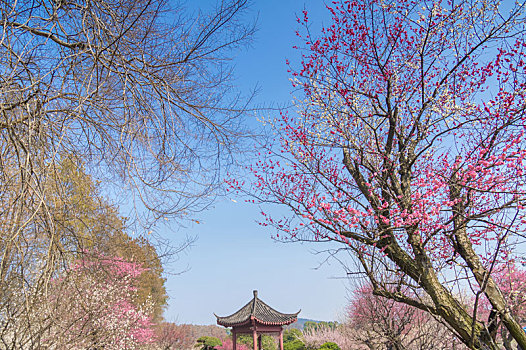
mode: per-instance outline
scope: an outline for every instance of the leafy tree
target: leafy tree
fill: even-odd
[[[57,195],[53,200],[62,230],[60,235],[64,237],[76,235],[76,243],[81,250],[88,249],[95,250],[108,256],[119,257],[142,266],[146,269],[138,277],[136,282],[138,290],[135,296],[136,305],[142,305],[149,299],[153,304],[152,315],[155,322],[162,321],[162,314],[168,298],[164,284],[163,270],[162,263],[155,248],[143,237],[132,238],[126,233],[125,224],[125,219],[119,215],[117,207],[113,205],[101,195],[100,184],[94,181],[92,177],[86,173],[85,167],[80,159],[72,155],[64,157],[59,165],[57,175],[59,177],[55,183]]]
[[[309,331],[312,330],[316,330],[318,328],[317,323],[317,322],[310,321],[306,321],[303,327],[304,332],[305,330]]]
[[[272,336],[265,334],[263,334],[261,339],[262,348],[265,350],[277,350],[277,345],[276,341]],[[250,335],[245,334],[241,334],[237,336],[237,341],[239,344],[243,344],[247,346],[249,349],[253,349],[253,337]]]
[[[205,336],[203,336],[199,338],[198,337],[196,346],[200,346],[202,350],[213,350],[217,347],[221,346],[223,342],[219,339],[215,337]]]
[[[88,258],[92,261],[96,257],[93,252],[105,257],[109,257],[136,264],[143,268],[140,274],[133,276],[126,287],[134,289],[130,296],[135,308],[139,309],[148,304],[148,316],[152,322],[159,322],[162,318],[162,314],[167,298],[164,282],[162,265],[155,249],[149,242],[142,238],[131,239],[125,232],[124,220],[118,213],[117,208],[109,203],[101,194],[100,187],[85,171],[84,165],[74,156],[63,156],[62,161],[57,168],[56,179],[51,185],[54,189],[49,206],[53,210],[56,238],[54,243],[63,255],[63,263],[46,267],[49,278],[56,281],[70,275],[73,266]],[[22,338],[15,341],[30,342],[42,337],[40,327],[25,327],[23,323],[14,323],[10,320],[17,318],[22,320],[33,315],[35,311],[23,304],[24,300],[11,293],[18,289],[20,285],[13,285],[2,297],[4,308],[9,304],[9,317],[0,318],[1,329],[0,336],[7,344],[14,340],[12,334],[17,333]],[[49,293],[45,280],[35,286],[28,294],[31,306],[39,310],[38,304],[41,300],[41,293]],[[38,243],[40,239],[46,240],[48,238],[36,236],[26,248],[33,246],[33,260],[20,267],[31,268],[41,260],[35,257],[46,252]],[[86,292],[86,284],[74,289],[74,285],[66,285],[69,294]],[[69,295],[69,302],[82,301],[82,296]],[[90,268],[83,271],[82,275],[88,280],[84,275],[94,270]],[[67,312],[62,309],[57,317],[62,317]],[[104,283],[98,279],[93,283]],[[122,284],[114,288],[125,288]],[[93,291],[97,290],[98,286],[94,286]],[[86,305],[94,306],[95,302]]]
[[[124,232],[118,231],[106,237],[101,244],[101,250],[113,256],[117,256],[142,265],[147,269],[138,277],[137,284],[137,291],[135,301],[137,305],[143,304],[149,299],[153,304],[152,312],[153,322],[162,322],[164,309],[167,303],[168,297],[164,284],[166,280],[163,276],[163,270],[162,262],[154,246],[143,237],[132,238]]]
[[[312,321],[309,321],[305,322],[304,327],[303,326],[304,331],[315,331],[322,328],[327,328],[334,329],[338,326],[338,322],[330,322],[322,321],[316,322]]]
[[[284,344],[301,338],[303,334],[302,333],[299,329],[293,328],[289,329],[288,329],[283,332],[283,340]]]
[[[295,339],[283,343],[284,350],[305,350],[306,348],[304,343],[299,339]]]
[[[327,342],[321,345],[320,350],[341,350],[337,343],[331,342]]]
[[[327,8],[333,20],[319,33],[312,33],[307,10],[299,20],[302,26],[303,54],[299,68],[290,67],[298,95],[298,115],[284,113],[272,124],[282,146],[263,145],[265,157],[252,167],[255,179],[251,191],[262,202],[276,203],[289,207],[294,216],[281,219],[266,214],[264,224],[273,225],[282,237],[339,243],[342,249],[351,253],[362,273],[370,280],[373,293],[433,314],[447,324],[459,339],[471,349],[499,349],[490,327],[500,321],[519,345],[526,350],[526,336],[493,276],[495,265],[512,260],[526,226],[525,132],[526,78],[524,27],[525,7],[519,3],[502,9],[497,3],[480,0],[447,2],[439,0],[409,1],[356,0],[335,2]],[[476,316],[476,308],[459,299],[461,283],[469,285],[473,296],[485,295],[494,310],[486,320]]]

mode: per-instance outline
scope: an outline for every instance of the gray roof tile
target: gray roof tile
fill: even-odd
[[[284,314],[273,309],[257,297],[257,292],[255,289],[253,299],[250,301],[239,310],[230,316],[221,317],[214,314],[217,319],[217,324],[227,327],[235,326],[250,323],[252,317],[260,323],[268,325],[286,325],[297,321],[297,316],[301,310],[293,314]]]

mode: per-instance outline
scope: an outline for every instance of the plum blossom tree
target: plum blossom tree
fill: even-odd
[[[408,305],[380,296],[375,296],[371,284],[365,284],[354,291],[353,296],[347,310],[347,326],[352,330],[347,332],[349,338],[369,349],[412,349],[416,350],[433,349],[466,349],[466,347],[453,336],[446,326],[437,321],[433,316],[426,312]]]
[[[155,327],[155,345],[155,349],[163,350],[182,349],[192,349],[195,344],[195,339],[192,334],[190,325],[186,324],[177,325],[177,324],[166,322],[160,324]]]
[[[301,63],[298,68],[289,66],[298,97],[297,114],[283,113],[272,125],[282,146],[262,145],[264,157],[251,167],[255,178],[249,191],[261,202],[275,203],[289,207],[293,216],[283,218],[267,215],[261,224],[275,226],[282,238],[340,242],[341,249],[349,251],[371,283],[373,293],[411,306],[432,314],[446,323],[458,338],[471,349],[498,349],[490,327],[498,320],[522,348],[526,348],[526,336],[492,274],[497,263],[512,261],[525,228],[525,108],[526,87],[525,74],[524,5],[518,4],[502,8],[496,1],[476,0],[463,1],[357,0],[353,1],[335,1],[327,7],[333,20],[318,33],[312,33],[307,10],[298,21],[304,30],[298,34],[303,42]],[[458,297],[464,287],[479,296],[484,295],[495,311],[485,320],[477,316],[474,308]],[[233,188],[247,189],[233,180]]]
[[[526,270],[518,268],[516,264],[507,264],[499,268],[495,274],[495,279],[506,299],[511,310],[511,313],[515,315],[520,321],[526,321]]]
[[[135,349],[154,341],[155,337],[151,314],[154,305],[147,302],[138,307],[134,302],[137,291],[138,278],[146,270],[138,264],[129,262],[120,258],[105,257],[98,254],[89,254],[79,261],[60,278],[52,280],[48,291],[43,294],[33,316],[33,322],[40,324],[42,328],[41,335],[34,344],[42,347],[78,349],[96,348],[113,349]]]
[[[512,314],[523,324],[526,322],[526,272],[522,269],[518,268],[516,264],[502,264],[496,268],[494,275],[495,282],[497,283],[505,298]],[[507,329],[497,323],[493,328],[503,346],[508,350],[512,350],[514,341]],[[487,314],[493,312],[491,305],[485,297],[481,301],[481,314]]]
[[[300,349],[324,349],[332,347],[326,343],[335,344],[342,350],[360,350],[364,348],[352,337],[352,333],[354,330],[346,325],[339,324],[332,327],[326,325],[322,325],[316,328],[304,329],[301,338],[294,341],[304,344]]]

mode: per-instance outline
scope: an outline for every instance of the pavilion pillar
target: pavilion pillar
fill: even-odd
[[[237,332],[236,334],[235,328],[232,328],[232,338],[233,346],[233,350],[236,350],[237,336]]]
[[[257,347],[258,343],[257,334],[255,327],[254,326],[253,333],[253,350],[258,350]]]
[[[262,350],[262,335],[259,335],[258,338],[258,349],[261,350]]]
[[[284,349],[283,344],[283,329],[281,329],[279,335],[279,342],[280,350],[283,350]]]

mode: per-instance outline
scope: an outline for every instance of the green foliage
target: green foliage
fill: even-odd
[[[294,339],[296,340],[289,341],[283,344],[284,350],[305,350],[306,348],[304,343],[299,339]]]
[[[136,287],[138,292],[133,303],[137,306],[143,305],[148,299],[153,302],[152,318],[154,322],[162,322],[162,315],[168,298],[164,284],[162,263],[154,247],[144,238],[132,238],[126,233],[125,224],[125,218],[119,215],[118,207],[109,202],[102,194],[98,183],[88,174],[82,161],[73,155],[63,155],[59,164],[55,170],[55,181],[51,183],[53,195],[48,206],[53,209],[55,219],[60,225],[56,226],[62,237],[66,237],[61,242],[69,250],[76,251],[93,250],[108,256],[124,258],[128,261],[136,263],[147,269],[138,279]]]
[[[322,345],[319,350],[341,350],[339,346],[336,343],[332,342],[327,342],[323,344]]]
[[[265,350],[277,350],[277,343],[275,339],[273,337],[269,335],[263,334],[261,344],[262,342],[262,349]],[[240,344],[244,344],[251,349],[253,348],[253,339],[252,335],[242,334],[237,336],[237,342]]]
[[[292,328],[294,329],[291,329],[285,330],[283,334],[284,350],[305,350],[305,344],[301,341],[303,334],[299,329]]]
[[[328,322],[322,321],[318,322],[310,321],[306,321],[304,325],[303,330],[308,332],[311,331],[317,331],[321,329],[329,329],[333,330],[337,328],[338,324],[337,322]]]
[[[303,334],[302,333],[299,329],[293,328],[291,329],[285,330],[283,334],[283,340],[284,344],[301,338]]]
[[[253,348],[253,340],[252,335],[243,334],[239,334],[238,336],[237,334],[237,343],[240,344],[244,344],[250,347],[251,348]]]
[[[196,346],[198,346],[203,350],[212,350],[216,348],[214,347],[221,346],[223,342],[219,339],[215,337],[207,336],[203,336],[199,338],[198,337]]]
[[[262,349],[265,350],[277,350],[278,346],[276,341],[272,336],[268,335],[262,335]]]
[[[162,315],[168,298],[164,284],[166,279],[162,277],[163,271],[162,263],[154,247],[145,239],[141,237],[136,238],[132,238],[122,231],[115,232],[110,236],[106,236],[106,241],[100,249],[101,250],[112,256],[118,256],[139,264],[148,269],[142,273],[138,280],[136,304],[140,305],[150,299],[154,302],[154,307],[152,311],[152,317],[154,322],[158,322],[162,321]]]
[[[47,206],[52,213],[58,236],[61,236],[60,248],[69,251],[80,251],[93,249],[100,242],[101,238],[123,230],[123,220],[118,214],[118,209],[112,205],[102,196],[98,185],[86,171],[84,164],[75,156],[67,154],[61,156],[60,163],[53,168],[53,181],[46,182],[47,189],[51,194],[48,198]],[[71,256],[72,260],[79,258],[78,256]]]

